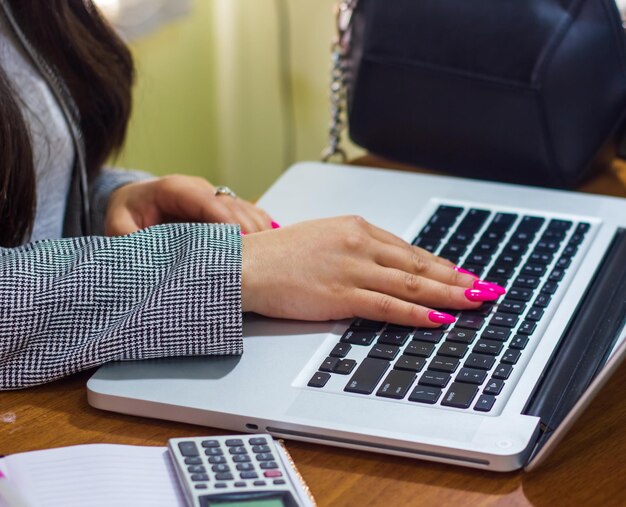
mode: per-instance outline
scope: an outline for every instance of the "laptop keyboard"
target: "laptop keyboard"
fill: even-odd
[[[412,243],[443,257],[487,280],[507,288],[507,293],[494,303],[484,303],[478,310],[451,312],[457,319],[455,323],[435,329],[407,327],[363,319],[355,319],[306,385],[313,388],[327,389],[331,378],[340,378],[343,392],[407,401],[411,403],[436,405],[490,413],[532,339],[538,324],[552,303],[552,299],[590,228],[589,223],[570,220],[449,205],[440,205]]]

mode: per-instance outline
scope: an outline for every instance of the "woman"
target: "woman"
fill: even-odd
[[[471,308],[497,298],[499,289],[356,217],[317,220],[280,229],[264,211],[200,179],[182,176],[154,178],[146,174],[103,168],[104,161],[122,147],[130,111],[133,68],[130,53],[88,0],[0,0],[0,235],[0,388],[24,388],[113,360],[199,354],[242,354],[242,310],[276,317],[321,320],[358,316],[408,325],[433,327],[455,320],[432,307]]]

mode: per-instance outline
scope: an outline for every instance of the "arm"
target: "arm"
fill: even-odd
[[[241,290],[241,239],[238,226],[228,225],[173,224],[157,226],[123,237],[96,237],[41,241],[12,249],[0,249],[0,389],[21,388],[45,382],[113,360],[204,354],[238,354],[242,353]]]

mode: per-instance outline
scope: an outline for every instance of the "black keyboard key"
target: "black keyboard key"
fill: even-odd
[[[458,367],[460,363],[459,360],[452,358],[437,355],[430,362],[428,367],[430,371],[435,371],[449,373],[453,373]]]
[[[507,232],[498,228],[494,228],[490,226],[481,236],[479,240],[481,242],[494,242],[499,243]]]
[[[571,262],[571,258],[569,257],[563,256],[558,259],[558,260],[556,264],[556,268],[565,270],[566,269],[570,266]]]
[[[541,239],[543,241],[548,241],[561,242],[564,238],[566,234],[564,231],[553,229],[548,229],[542,234]]]
[[[521,231],[517,230],[513,235],[512,234],[511,241],[518,243],[524,243],[528,244],[529,243],[534,239],[535,235],[535,233],[533,233],[525,231]]]
[[[455,378],[455,382],[460,382],[469,383],[477,385],[481,385],[484,381],[486,379],[487,373],[486,371],[469,368],[463,367]]]
[[[553,254],[544,252],[533,252],[528,259],[528,263],[546,265],[551,263],[553,258]]]
[[[551,295],[555,293],[558,287],[558,282],[552,281],[547,281],[543,286],[541,290],[542,293],[550,294]]]
[[[541,252],[553,254],[559,249],[560,243],[555,241],[548,241],[540,240],[535,247],[534,252]]]
[[[484,302],[481,306],[476,309],[473,309],[472,312],[481,316],[485,317],[489,315],[494,307],[494,303],[492,302]]]
[[[526,335],[530,335],[535,331],[536,327],[536,322],[526,320],[522,322],[522,323],[518,329],[518,333],[521,334]]]
[[[407,331],[395,331],[385,330],[377,341],[378,344],[382,344],[400,346],[404,345],[408,339],[410,335]]]
[[[428,357],[431,355],[435,348],[435,344],[431,343],[414,340],[407,345],[404,351],[404,354],[413,356]]]
[[[321,365],[320,364],[319,370],[325,372],[332,372],[337,364],[338,364],[339,360],[338,358],[328,357],[327,357]]]
[[[452,214],[442,213],[437,213],[433,214],[428,222],[431,225],[435,225],[444,227],[449,228],[456,222],[457,216]]]
[[[475,265],[482,266],[486,266],[491,261],[492,255],[484,253],[472,251],[467,257],[466,262]],[[474,270],[473,273],[477,274]]]
[[[507,294],[507,298],[514,300],[526,302],[530,301],[533,295],[533,291],[528,289],[517,287],[513,287],[508,290]]]
[[[576,233],[571,236],[567,245],[576,246],[580,245],[584,239],[584,235]]]
[[[480,241],[475,245],[473,249],[473,253],[493,254],[498,248],[498,243],[484,241]]]
[[[452,376],[446,373],[428,370],[422,374],[418,384],[433,387],[444,388],[449,382]]]
[[[481,338],[476,344],[471,352],[495,356],[499,355],[503,348],[503,343],[498,341],[490,340]]]
[[[442,406],[448,406],[458,408],[469,408],[476,395],[478,392],[478,387],[472,384],[454,382],[447,391],[441,403]]]
[[[495,358],[493,356],[485,355],[486,354],[471,353],[468,357],[464,364],[464,367],[485,370],[490,370],[495,362]]]
[[[368,329],[366,330],[380,331],[385,324],[385,322],[366,319],[361,318],[355,318],[349,327],[353,329],[363,330]]]
[[[543,308],[547,307],[551,299],[551,295],[544,293],[540,293],[537,297],[534,302],[534,306],[535,306]]]
[[[443,356],[458,358],[463,358],[469,348],[465,345],[461,344],[452,342],[446,340],[440,347],[437,352],[438,355]]]
[[[546,270],[546,266],[541,264],[526,264],[522,269],[521,274],[527,276],[534,276],[541,277],[545,274]]]
[[[578,246],[573,244],[568,244],[564,249],[562,253],[562,256],[567,257],[571,257],[575,255],[578,249]]]
[[[526,316],[526,319],[533,321],[539,321],[543,315],[545,310],[542,308],[533,306],[529,311]]]
[[[461,222],[457,228],[457,231],[470,232],[474,234],[481,228],[488,217],[490,213],[486,210],[474,209],[470,209],[466,215],[463,218]]]
[[[499,212],[495,214],[495,215],[489,227],[498,228],[496,229],[506,230],[510,229],[513,224],[517,219],[518,215],[510,213]]]
[[[382,359],[391,360],[395,359],[399,352],[400,348],[394,345],[376,344],[371,348],[368,357],[374,358],[378,358]]]
[[[422,357],[417,356],[402,355],[398,359],[394,365],[394,369],[410,371],[415,372],[420,372],[426,364],[426,360]]]
[[[513,365],[517,363],[521,355],[521,351],[519,350],[512,349],[508,349],[504,354],[501,360],[502,363],[509,364]]]
[[[444,237],[448,232],[450,227],[434,224],[428,224],[420,231],[419,235],[420,239],[424,238],[435,239],[440,239]]]
[[[520,242],[514,242],[510,241],[504,248],[503,253],[513,255],[518,255],[520,256],[525,253],[528,248],[528,244]]]
[[[469,329],[476,330],[480,329],[484,323],[484,317],[470,312],[462,312],[458,319],[457,318],[456,327]]]
[[[492,378],[488,382],[483,391],[484,394],[495,395],[499,395],[502,390],[504,386],[504,381],[500,379],[496,379]]]
[[[501,302],[498,306],[498,311],[502,311],[511,314],[516,314],[518,315],[524,312],[526,305],[524,302],[519,301],[511,300],[507,298]]]
[[[179,450],[183,457],[196,457],[200,456],[198,448],[194,441],[184,441],[178,443]]]
[[[509,378],[513,368],[512,365],[500,363],[495,369],[491,377],[495,378],[505,380]]]
[[[502,342],[507,341],[511,334],[511,330],[507,328],[490,325],[485,328],[485,329],[481,334],[481,338],[485,338],[500,341]]]
[[[347,375],[351,373],[356,365],[356,361],[352,359],[344,359],[339,361],[339,362],[335,367],[333,371],[335,373],[343,375]]]
[[[519,315],[500,312],[496,312],[490,319],[490,325],[493,325],[502,327],[513,328],[517,323],[519,319]]]
[[[545,219],[541,217],[524,216],[520,222],[518,226],[517,230],[535,233],[540,229],[545,221]]]
[[[539,285],[540,281],[539,277],[533,276],[519,275],[515,280],[513,285],[516,287],[534,289]]]
[[[488,277],[491,278],[499,278],[508,279],[513,276],[514,269],[506,266],[493,266],[489,272]]]
[[[435,404],[441,396],[442,390],[438,388],[423,386],[418,385],[413,391],[409,397],[409,401],[423,403],[431,404]]]
[[[510,348],[519,350],[523,350],[526,346],[529,340],[527,337],[520,335],[515,335],[509,344]]]
[[[548,229],[551,229],[565,231],[569,230],[573,224],[572,223],[571,221],[567,220],[555,219],[551,219],[548,225]]]
[[[430,238],[417,238],[413,243],[413,245],[417,246],[431,253],[434,253],[440,245],[441,241],[436,239]]]
[[[462,267],[471,273],[472,273],[478,277],[481,277],[485,270],[485,266],[483,266],[475,264],[468,263],[464,263]]]
[[[466,245],[471,242],[474,236],[474,233],[458,232],[454,232],[451,236],[449,240],[450,243]]]
[[[468,344],[472,343],[476,336],[476,331],[472,330],[457,328],[455,327],[448,333],[446,341],[449,341]]]
[[[549,276],[549,281],[558,282],[562,280],[564,276],[565,272],[565,270],[557,268],[554,268]]]
[[[454,257],[460,257],[465,253],[466,249],[466,245],[454,244],[447,244],[441,251],[438,255],[445,258]]]
[[[344,391],[362,394],[371,394],[384,375],[390,364],[388,360],[371,358],[368,357],[363,360],[344,389]]]
[[[413,339],[423,341],[434,343],[438,343],[441,339],[443,337],[444,331],[440,329],[417,329],[414,334]]]
[[[496,399],[495,396],[482,394],[479,398],[475,405],[474,410],[484,412],[488,412],[492,409]]]
[[[590,227],[591,227],[589,223],[584,222],[580,222],[577,226],[575,233],[581,234],[585,234],[589,231]]]
[[[405,397],[409,389],[417,376],[412,372],[399,370],[391,370],[381,385],[376,394],[377,396],[397,399],[401,399]]]
[[[500,265],[506,265],[512,267],[514,267],[518,265],[521,258],[520,254],[502,253],[496,260],[495,264]]]
[[[343,358],[348,354],[351,349],[351,345],[346,343],[339,343],[334,346],[334,347],[330,353],[330,356],[339,358]]]
[[[348,329],[342,337],[340,341],[343,343],[347,343],[355,345],[368,346],[373,342],[376,337],[376,331],[371,330],[367,330],[359,331],[361,330]]]
[[[464,211],[464,208],[458,206],[446,205],[440,205],[435,212],[435,214],[450,215],[457,217]]]

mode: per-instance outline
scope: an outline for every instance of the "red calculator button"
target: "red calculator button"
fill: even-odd
[[[278,470],[268,470],[264,472],[264,477],[269,478],[282,477],[282,472]]]

